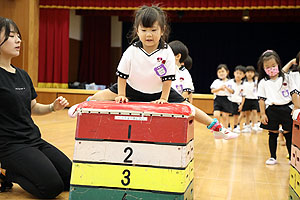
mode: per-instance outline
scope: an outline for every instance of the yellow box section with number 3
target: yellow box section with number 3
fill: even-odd
[[[71,180],[71,184],[74,185],[102,187],[125,188],[135,189],[152,190],[158,191],[180,193],[184,193],[189,184],[194,178],[194,161],[191,161],[188,166],[184,169],[174,169],[133,166],[120,165],[102,164],[78,163],[73,163],[72,173]]]

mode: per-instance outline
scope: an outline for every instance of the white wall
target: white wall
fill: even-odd
[[[121,23],[118,19],[118,16],[112,16],[111,19],[111,47],[121,47],[122,45],[122,21]]]
[[[82,40],[82,16],[78,15],[75,14],[75,10],[70,10],[70,19],[69,34],[69,38],[71,38],[77,40]]]
[[[70,10],[70,21],[69,34],[69,38],[71,38],[77,40],[82,40],[82,16],[78,15],[75,14],[75,10]],[[118,16],[112,16],[111,19],[111,47],[121,47],[122,45],[122,21],[121,23],[118,19]]]

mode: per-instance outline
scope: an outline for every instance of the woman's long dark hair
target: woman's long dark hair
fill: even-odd
[[[19,30],[16,24],[10,19],[2,17],[0,17],[0,31],[1,33],[4,29],[4,39],[1,43],[0,46],[1,46],[8,40],[9,36],[12,31],[17,33],[19,36],[21,40],[21,35]]]

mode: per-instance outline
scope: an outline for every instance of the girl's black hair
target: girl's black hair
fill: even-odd
[[[300,73],[300,64],[299,64],[300,50],[296,56],[296,65],[293,65],[290,70],[293,71],[299,71]]]
[[[229,74],[229,70],[226,64],[219,64],[217,68],[217,72],[218,71],[223,68],[228,72],[227,78],[229,79],[230,78]]]
[[[269,60],[273,58],[276,62],[278,64],[279,72],[279,77],[282,76],[284,81],[284,78],[282,70],[282,66],[280,58],[278,54],[273,50],[268,50],[261,54],[261,55],[258,60],[258,64],[257,62],[259,76],[258,81],[259,81],[264,78],[270,79],[268,78],[270,78],[266,73],[264,69],[264,61],[265,61]]]
[[[217,71],[223,68],[227,71],[229,71],[229,70],[226,64],[219,64],[217,68]]]
[[[184,61],[184,67],[188,70],[190,70],[192,67],[193,62],[192,58],[188,55],[186,59]]]
[[[188,56],[189,51],[188,50],[188,49],[185,44],[184,45],[181,41],[177,40],[175,40],[171,42],[170,41],[169,45],[171,48],[175,56],[178,56],[176,55],[181,54],[181,57],[179,61],[181,63],[185,61]]]
[[[4,31],[4,39],[0,45],[1,46],[8,40],[10,33],[10,32],[14,32],[18,34],[21,40],[21,35],[19,30],[16,24],[10,19],[2,17],[0,17],[0,32]]]
[[[235,71],[242,71],[240,72],[246,73],[246,67],[242,65],[237,65],[234,70]]]
[[[255,73],[256,71],[254,67],[255,66],[250,65],[246,67],[246,72],[251,71]]]
[[[129,37],[131,41],[130,43],[132,43],[138,40],[137,29],[138,31],[138,26],[141,25],[144,27],[152,27],[155,22],[158,21],[158,23],[163,33],[164,33],[161,38],[165,43],[166,41],[167,43],[170,30],[169,26],[167,22],[167,16],[165,12],[159,7],[156,5],[149,6],[143,5],[145,6],[141,6],[138,10],[136,10],[134,15],[135,17],[133,26],[132,30],[129,34]]]
[[[255,81],[255,77],[256,71],[254,67],[255,66],[250,65],[246,67],[246,72],[254,72],[254,76],[252,78],[253,81]],[[247,79],[246,76],[245,78]]]

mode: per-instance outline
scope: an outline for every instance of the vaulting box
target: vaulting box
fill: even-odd
[[[289,199],[287,200],[300,200],[300,199],[294,190],[290,187],[289,188]]]
[[[103,199],[108,200],[138,200],[193,200],[194,189],[193,188],[193,183],[192,181],[184,194],[176,193],[165,193],[153,191],[133,190],[127,190],[104,188],[81,187],[77,187],[71,186],[70,199],[75,200],[84,200],[82,199],[95,200]]]
[[[173,168],[179,168],[183,169],[187,167],[189,163],[193,160],[194,156],[194,140],[191,140],[188,144],[184,145],[151,144],[145,143],[133,142],[103,141],[98,141],[76,140],[75,143],[73,162],[100,163],[123,164],[130,164],[142,166],[168,167]]]
[[[291,152],[291,165],[295,168],[296,168],[299,173],[300,169],[300,151],[297,146],[292,145]]]
[[[292,166],[290,166],[290,179],[289,181],[290,185],[294,191],[295,191],[298,196],[300,195],[300,175],[298,171]]]
[[[292,143],[299,148],[300,148],[300,122],[295,120],[293,122],[292,137]]]
[[[121,104],[113,102],[97,102],[93,101],[80,104],[78,111],[76,137],[71,182],[70,199],[74,200],[79,199],[118,199],[129,200],[134,199],[163,200],[193,200],[194,163],[194,121],[191,108],[184,104],[166,104],[160,105],[149,103],[144,103],[138,102]]]
[[[186,144],[193,139],[194,134],[193,130],[194,126],[193,116],[191,116],[192,111],[190,107],[184,104],[159,104],[135,102],[136,103],[126,103],[122,104],[113,102],[107,102],[91,101],[89,102],[85,102],[80,105],[78,110],[79,114],[77,120],[76,139],[110,140],[127,141],[132,141],[162,143],[169,143]]]
[[[97,188],[98,187],[115,188],[124,189],[143,190],[184,194],[190,183],[194,177],[194,162],[191,162],[185,169],[169,168],[162,168],[147,166],[116,165],[109,164],[87,163],[73,163],[71,183],[74,186],[82,186],[84,187],[88,186]]]

